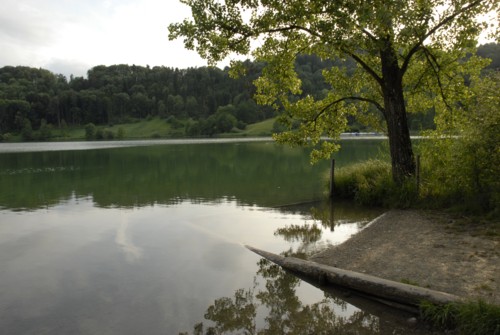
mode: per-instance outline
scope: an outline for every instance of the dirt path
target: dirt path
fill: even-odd
[[[394,210],[386,213],[360,232],[344,243],[311,257],[311,260],[349,270],[365,273],[399,282],[404,282],[473,299],[479,298],[492,303],[500,304],[500,239],[497,235],[493,237],[485,236],[483,227],[480,236],[475,236],[478,230],[470,229],[460,229],[461,225],[447,215],[435,212]],[[492,228],[497,229],[498,224]]]

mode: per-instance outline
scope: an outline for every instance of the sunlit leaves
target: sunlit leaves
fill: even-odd
[[[494,0],[376,0],[372,1],[232,0],[183,0],[192,10],[193,19],[169,26],[171,39],[184,36],[186,46],[197,51],[213,65],[232,53],[250,55],[266,64],[262,77],[255,81],[257,89],[256,99],[258,103],[272,106],[283,113],[281,119],[289,130],[274,137],[279,141],[297,145],[318,145],[325,136],[335,138],[345,129],[348,115],[354,115],[356,119],[377,129],[382,129],[380,121],[394,116],[386,111],[427,112],[432,109],[438,114],[443,112],[445,123],[449,118],[449,111],[459,105],[460,99],[467,98],[465,79],[469,77],[466,70],[476,70],[480,66],[474,59],[466,64],[462,61],[466,50],[474,46],[480,33],[488,24],[485,14],[489,12],[499,13],[500,3]],[[324,59],[345,58],[354,59],[359,66],[353,74],[335,68],[324,72],[325,81],[332,87],[322,100],[317,100],[302,93],[301,82],[296,73],[294,61],[298,54],[315,54]],[[385,103],[396,103],[391,101],[394,87],[390,87],[393,78],[401,79],[403,86],[395,95],[404,96],[404,102],[399,101],[399,108],[386,108]],[[325,157],[338,147],[326,142],[312,152],[313,160]],[[392,72],[383,74],[381,61],[383,57],[392,67]],[[239,65],[232,73],[243,73]]]
[[[500,171],[500,150],[498,144],[500,140],[500,100],[498,92],[500,88],[500,78],[497,73],[485,78],[472,78],[471,89],[462,98],[460,107],[441,113],[437,117],[437,130],[426,133],[431,140],[423,142],[421,146],[422,155],[425,159],[427,184],[431,185],[423,190],[428,197],[455,199],[469,210],[500,213],[500,182],[498,178]]]

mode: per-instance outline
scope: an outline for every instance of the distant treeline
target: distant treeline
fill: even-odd
[[[184,69],[128,65],[96,66],[88,71],[87,78],[70,76],[69,80],[62,75],[53,73],[47,70],[20,66],[6,66],[0,69],[0,135],[10,133],[17,134],[25,132],[24,139],[29,139],[30,131],[39,130],[39,139],[43,139],[44,129],[50,127],[82,126],[91,123],[97,125],[109,125],[154,117],[164,118],[174,124],[183,120],[186,135],[213,135],[215,122],[219,122],[219,132],[234,127],[243,128],[247,125],[273,117],[275,112],[270,108],[257,105],[252,98],[255,90],[252,83],[260,74],[264,66],[262,63],[246,61],[247,75],[237,79],[230,78],[227,69],[205,67]],[[343,66],[350,70],[354,68],[355,62],[322,60],[315,56],[301,55],[297,58],[296,69],[302,81],[303,94],[318,96],[325,94],[329,87],[323,82],[322,69],[334,66]],[[493,60],[489,68],[500,69],[500,44],[488,44],[479,47],[478,54]],[[410,126],[416,130],[432,126],[432,119],[427,116],[414,116]],[[359,130],[355,120],[351,120],[352,130]]]

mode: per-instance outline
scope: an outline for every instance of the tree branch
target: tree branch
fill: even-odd
[[[452,109],[450,105],[448,104],[441,80],[439,72],[440,72],[440,66],[436,58],[427,48],[423,48],[426,58],[437,79],[437,81],[441,96],[446,107],[450,110]]]
[[[290,25],[290,26],[271,29],[270,29],[262,31],[264,33],[272,33],[288,31],[297,30],[304,31],[311,35],[321,39],[324,37],[316,32],[315,32],[308,28],[302,26],[296,25]],[[261,33],[260,31],[259,34]]]
[[[385,109],[376,101],[375,100],[366,98],[353,96],[348,96],[350,97],[344,97],[336,100],[330,103],[320,110],[318,113],[311,122],[315,122],[315,124],[321,115],[322,115],[329,109],[335,105],[348,100],[354,100],[366,102],[373,104],[382,114],[385,114]]]
[[[288,26],[271,29],[265,29],[251,34],[240,32],[242,38],[236,43],[240,43],[247,38],[254,36],[258,36],[263,33],[276,33],[297,30],[306,32],[310,35],[318,38],[322,41],[324,39],[322,35],[306,27],[298,25],[292,24]],[[377,81],[379,85],[383,86],[383,81],[381,77],[363,60],[357,55],[344,48],[341,47],[341,51],[345,53],[351,57],[359,64]],[[369,32],[365,29],[360,28],[362,32],[374,41],[377,41],[376,37]],[[231,29],[234,31],[234,28]]]
[[[363,67],[363,69],[373,77],[382,88],[384,84],[382,78],[364,61],[357,55],[344,48],[341,48],[342,51],[351,57],[359,64]]]
[[[409,65],[410,61],[414,54],[420,50],[422,46],[424,41],[429,37],[435,33],[441,28],[447,24],[452,21],[458,16],[462,14],[472,8],[480,4],[483,0],[477,0],[464,7],[459,10],[446,17],[440,22],[420,38],[419,40],[408,53],[405,59],[401,68],[401,75],[404,75]]]

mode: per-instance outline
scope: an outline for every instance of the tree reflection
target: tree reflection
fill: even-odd
[[[216,325],[207,329],[207,334],[220,334],[238,332],[245,334],[255,334],[256,328],[255,321],[257,304],[254,303],[254,292],[253,288],[248,290],[238,289],[235,293],[233,298],[224,297],[216,300],[206,311],[205,318],[213,322]],[[202,334],[203,324],[201,323],[197,325],[199,328],[199,333]]]
[[[312,217],[315,221],[313,224],[304,223],[303,225],[298,225],[294,224],[279,228],[274,232],[274,236],[281,236],[286,241],[290,243],[299,242],[300,244],[294,254],[307,254],[314,250],[313,246],[319,241],[321,240],[322,234],[322,230],[321,226],[325,227],[326,225],[331,226],[333,231],[333,214],[330,221],[317,213],[325,213],[325,208],[323,205],[321,208],[315,207],[310,207],[308,215]],[[293,253],[291,249],[288,253]],[[333,209],[333,206],[329,207]]]
[[[233,297],[225,297],[217,299],[208,308],[204,316],[206,320],[195,325],[192,334],[198,335],[219,334],[246,334],[250,335],[285,334],[372,334],[378,332],[378,318],[363,311],[357,311],[347,317],[337,315],[336,311],[346,310],[346,303],[338,298],[326,294],[322,300],[316,303],[308,305],[303,303],[296,294],[296,289],[300,285],[301,280],[274,264],[262,258],[258,263],[258,269],[253,288],[246,290],[240,289],[235,292]],[[263,325],[257,328],[257,324]]]
[[[328,245],[322,239],[323,232],[327,230],[334,231],[336,227],[346,224],[356,224],[359,230],[371,220],[381,214],[382,209],[361,207],[346,203],[340,203],[329,200],[310,203],[299,204],[280,207],[280,210],[288,213],[299,214],[312,220],[312,223],[305,223],[301,225],[293,224],[282,227],[275,230],[274,235],[282,237],[286,241],[290,243],[299,243],[296,246],[296,253],[303,253],[311,255],[323,249]]]
[[[313,243],[320,240],[322,235],[322,230],[315,223],[311,225],[307,224],[301,225],[303,226],[295,225],[286,226],[283,228],[279,228],[275,231],[274,235],[283,237],[286,242],[291,242]]]
[[[303,304],[296,291],[302,280],[266,259],[262,259],[257,263],[258,267],[253,287],[246,290],[240,289],[235,292],[233,297],[223,297],[215,300],[205,313],[205,321],[194,325],[193,335],[231,334],[264,335],[288,334],[292,335],[315,334],[418,334],[399,324],[380,318],[375,315],[384,315],[376,307],[367,308],[370,312],[358,309],[352,306],[348,313],[348,303],[338,297],[338,291],[324,289],[324,298],[314,304]],[[323,227],[333,230],[335,225],[342,224],[344,220],[334,220],[333,203],[322,203],[317,206],[307,208],[294,206],[286,207],[281,210],[307,212],[316,221],[312,224],[290,225],[278,229],[273,233],[290,243],[299,242],[295,251],[293,247],[280,254],[284,256],[306,259],[315,243],[321,240]],[[341,218],[346,215],[341,211],[337,215]],[[360,224],[367,220],[360,217]],[[187,332],[179,335],[189,335]]]
[[[334,214],[334,206],[332,201],[324,202],[317,206],[311,208],[311,215],[313,219],[319,221],[324,228],[328,228],[333,231],[336,224]],[[343,221],[338,221],[337,225],[341,223]]]

